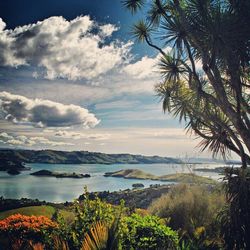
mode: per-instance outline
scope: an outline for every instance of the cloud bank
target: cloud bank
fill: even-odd
[[[46,138],[38,136],[36,137],[29,137],[22,135],[11,135],[5,132],[1,132],[3,133],[0,133],[0,143],[6,144],[12,146],[37,146],[35,145],[43,146],[41,145],[54,147],[57,146],[71,146],[75,144],[65,142],[57,141],[52,141]]]
[[[73,104],[67,105],[60,103],[47,100],[39,99],[29,99],[23,96],[19,95],[15,95],[8,92],[0,92],[0,110],[2,118],[17,124],[21,123],[26,124],[31,124],[36,127],[65,127],[75,125],[81,125],[87,128],[91,127],[95,127],[100,121],[96,118],[94,114],[90,113],[87,109],[81,107]]]
[[[113,32],[117,30],[117,27],[111,24],[101,25],[94,21],[88,16],[81,16],[69,21],[60,16],[54,16],[39,22],[15,28],[14,30],[6,30],[4,21],[0,18],[0,66],[9,66],[16,67],[22,65],[29,65],[42,67],[44,70],[43,77],[50,79],[61,78],[65,78],[70,80],[85,79],[91,79],[99,76],[118,66],[124,61],[130,50],[131,42],[126,43],[122,43],[118,41],[107,42],[107,38],[111,36]],[[34,76],[40,75],[35,71]]]
[[[60,130],[55,132],[55,136],[68,139],[76,139],[74,140],[81,139],[98,140],[106,140],[110,138],[110,134],[106,133],[98,134],[90,134],[79,132],[70,131],[64,130]]]

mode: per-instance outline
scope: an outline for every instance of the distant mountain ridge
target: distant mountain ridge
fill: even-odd
[[[45,150],[24,150],[0,149],[0,170],[4,168],[8,162],[13,164],[14,163],[37,163],[60,164],[146,164],[163,163],[167,164],[171,163],[175,164],[182,163],[181,160],[169,157],[152,156],[148,156],[127,154],[108,154],[96,152],[80,151],[67,151]]]

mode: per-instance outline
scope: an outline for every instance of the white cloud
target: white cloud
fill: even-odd
[[[3,31],[5,29],[6,25],[4,21],[0,18],[0,31]]]
[[[44,77],[49,79],[62,78],[66,78],[70,80],[85,79],[91,79],[105,73],[114,68],[119,66],[123,62],[127,55],[131,46],[131,42],[123,43],[116,41],[107,44],[105,39],[118,29],[113,24],[100,25],[94,21],[88,16],[81,16],[69,21],[59,16],[55,16],[36,23],[15,28],[14,30],[4,30],[5,24],[0,17],[0,66],[12,66],[16,67],[22,65],[28,65],[39,66],[45,69]]]
[[[87,128],[96,126],[100,121],[96,118],[94,114],[90,113],[87,109],[81,107],[73,104],[67,105],[47,100],[37,99],[29,99],[23,96],[17,95],[12,94],[7,92],[0,92],[0,111],[2,112],[5,119],[14,123],[18,123],[31,124],[36,127],[60,127],[76,125],[76,124],[81,125]]]
[[[129,64],[123,68],[123,71],[129,75],[137,79],[143,79],[152,77],[156,77],[157,75],[156,70],[157,72],[157,70],[156,66],[158,61],[157,58],[149,58],[148,56],[144,56],[138,61],[137,61],[134,63]]]
[[[12,146],[33,146],[37,145],[41,146],[42,145],[55,147],[53,146],[70,146],[74,145],[74,144],[66,142],[57,141],[53,141],[43,137],[38,136],[36,137],[29,137],[22,135],[10,135],[5,132],[1,132],[3,133],[0,133],[0,143],[6,144]]]
[[[106,140],[110,138],[110,134],[106,133],[94,133],[88,134],[90,133],[77,132],[64,130],[60,130],[55,132],[55,136],[67,139],[81,139],[98,140]]]
[[[159,52],[155,57],[151,57],[145,56],[143,57],[139,60],[133,63],[130,62],[130,63],[122,68],[122,71],[129,75],[130,76],[136,79],[147,79],[159,77],[159,71],[157,67],[159,65],[157,65],[159,61],[162,56]],[[172,48],[168,46],[163,49],[163,50],[166,54],[167,53],[171,52]]]
[[[100,30],[102,35],[105,37],[111,36],[113,32],[117,31],[118,29],[118,28],[111,24],[106,24],[101,26],[100,25]]]

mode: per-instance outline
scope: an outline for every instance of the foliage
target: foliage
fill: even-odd
[[[107,203],[102,201],[98,198],[91,200],[89,198],[89,193],[85,189],[84,200],[81,204],[77,201],[74,202],[74,206],[75,218],[72,224],[66,223],[63,217],[59,215],[57,221],[60,226],[60,237],[67,240],[69,244],[72,249],[80,249],[83,241],[87,233],[89,233],[92,227],[98,222],[103,223],[109,227],[112,223],[117,212],[114,207]]]
[[[222,210],[225,205],[225,196],[220,190],[208,191],[207,187],[199,186],[190,186],[183,184],[179,184],[171,189],[169,193],[154,201],[149,208],[149,212],[162,218],[169,218],[168,225],[175,230],[179,230],[185,240],[192,239],[192,245],[196,242],[199,246],[202,244],[212,245],[213,244],[221,243],[219,239],[219,226],[216,218],[218,213]]]
[[[88,234],[85,236],[82,247],[82,250],[105,250],[103,249],[112,250],[122,250],[120,242],[119,232],[119,228],[121,220],[121,219],[120,215],[119,218],[114,220],[111,226],[107,226],[107,224],[100,222],[95,223]]]
[[[199,145],[201,150],[210,149],[215,157],[220,152],[225,158],[231,150],[240,156],[244,167],[250,162],[250,117],[249,95],[250,81],[249,75],[250,69],[250,2],[245,0],[155,0],[151,2],[140,0],[123,0],[124,6],[133,12],[147,10],[145,20],[139,20],[132,29],[132,35],[138,42],[145,42],[160,53],[159,69],[162,75],[162,82],[156,86],[156,91],[163,102],[163,109],[176,116],[186,123],[187,128],[203,139]],[[163,49],[167,46],[172,47],[172,51],[168,53]]]
[[[228,229],[224,235],[226,244],[230,246],[229,249],[240,249],[245,247],[249,233],[248,229],[249,199],[249,180],[245,173],[248,165],[250,165],[250,45],[250,0],[153,0],[151,4],[143,0],[125,0],[124,5],[134,13],[143,9],[147,11],[146,22],[141,20],[133,27],[133,36],[157,50],[161,55],[159,66],[162,77],[162,82],[156,86],[156,92],[162,100],[163,109],[186,123],[186,128],[202,139],[199,145],[202,151],[208,149],[213,152],[213,157],[220,153],[225,159],[232,151],[240,156],[243,170],[239,171],[238,177],[228,176],[228,215],[224,217],[224,223]],[[169,54],[164,51],[165,45],[173,48]],[[158,36],[154,36],[157,31]]]
[[[225,208],[220,214],[219,216],[221,224],[221,229],[222,235],[225,241],[225,249],[250,249],[250,237],[249,239],[250,231],[250,174],[249,169],[245,170],[242,174],[242,170],[231,168],[233,169],[227,169],[225,178],[228,183],[225,187],[226,187],[227,199],[229,200],[229,204]]]
[[[136,250],[143,249],[177,249],[178,241],[178,234],[170,228],[162,224],[160,219],[158,217],[149,215],[142,217],[137,214],[133,214],[130,216],[122,218],[120,229],[121,241],[122,249]]]
[[[15,246],[16,247],[21,247],[25,245],[30,245],[34,243],[44,243],[46,240],[46,236],[51,233],[58,228],[58,224],[43,216],[27,216],[19,214],[15,214],[8,217],[0,222],[0,229],[1,241],[4,241],[7,246],[11,247]]]
[[[82,250],[97,250],[106,249],[106,247],[108,239],[108,228],[104,223],[98,222],[97,222],[94,227],[91,228],[89,233],[87,234],[86,235],[83,242]]]
[[[21,208],[13,209],[6,211],[0,212],[0,219],[3,219],[9,216],[14,214],[31,215],[39,216],[40,215],[47,216],[45,217],[51,218],[55,210],[52,206],[28,206],[30,207],[25,207]]]

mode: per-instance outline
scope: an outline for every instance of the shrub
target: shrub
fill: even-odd
[[[1,242],[5,242],[2,244],[5,245],[6,249],[12,249],[13,247],[20,248],[24,245],[32,245],[32,243],[39,243],[37,242],[43,243],[46,241],[46,237],[53,231],[58,228],[58,225],[45,216],[27,216],[19,214],[15,214],[8,217],[0,222],[0,228]]]
[[[155,216],[146,215],[148,216],[142,217],[137,214],[132,214],[131,216],[125,217],[122,219],[120,227],[120,237],[122,249],[137,250],[142,249],[140,250],[147,249],[162,249],[160,250],[169,249],[167,250],[173,249],[177,249],[178,241],[178,234],[170,228],[162,224],[160,219]]]
[[[228,168],[225,172],[226,173],[225,177],[226,183],[225,187],[227,196],[228,204],[225,208],[221,213],[219,217],[221,225],[221,234],[224,239],[225,244],[224,247],[226,249],[250,249],[250,185],[250,173],[249,168],[245,170],[239,169]]]
[[[97,197],[93,200],[90,200],[88,192],[86,191],[83,197],[85,199],[80,203],[77,201],[74,202],[74,209],[75,217],[74,222],[70,224],[66,223],[63,217],[59,215],[57,219],[59,226],[59,237],[64,239],[68,242],[70,249],[80,249],[85,238],[86,234],[88,234],[93,226],[98,222],[103,223],[108,226],[111,225],[115,217],[117,211],[113,206],[107,203],[102,201]]]
[[[181,240],[186,242],[193,247],[190,248],[194,250],[194,246],[198,249],[218,249],[222,246],[223,242],[220,235],[220,225],[218,219],[218,215],[222,210],[226,204],[225,195],[221,188],[222,187],[214,188],[216,187],[210,188],[206,186],[192,186],[185,184],[179,184],[171,189],[169,193],[154,201],[149,208],[149,212],[162,218],[166,218],[169,226],[175,230],[179,230],[181,236]]]
[[[180,229],[192,235],[197,227],[203,227],[207,228],[212,222],[214,222],[218,213],[223,207],[225,204],[225,198],[223,193],[219,190],[209,191],[207,187],[199,186],[192,186],[184,184],[179,184],[171,189],[169,193],[160,197],[160,198],[154,201],[149,208],[149,211],[153,214],[158,216],[162,218],[170,218],[169,224],[172,228],[176,230]]]

